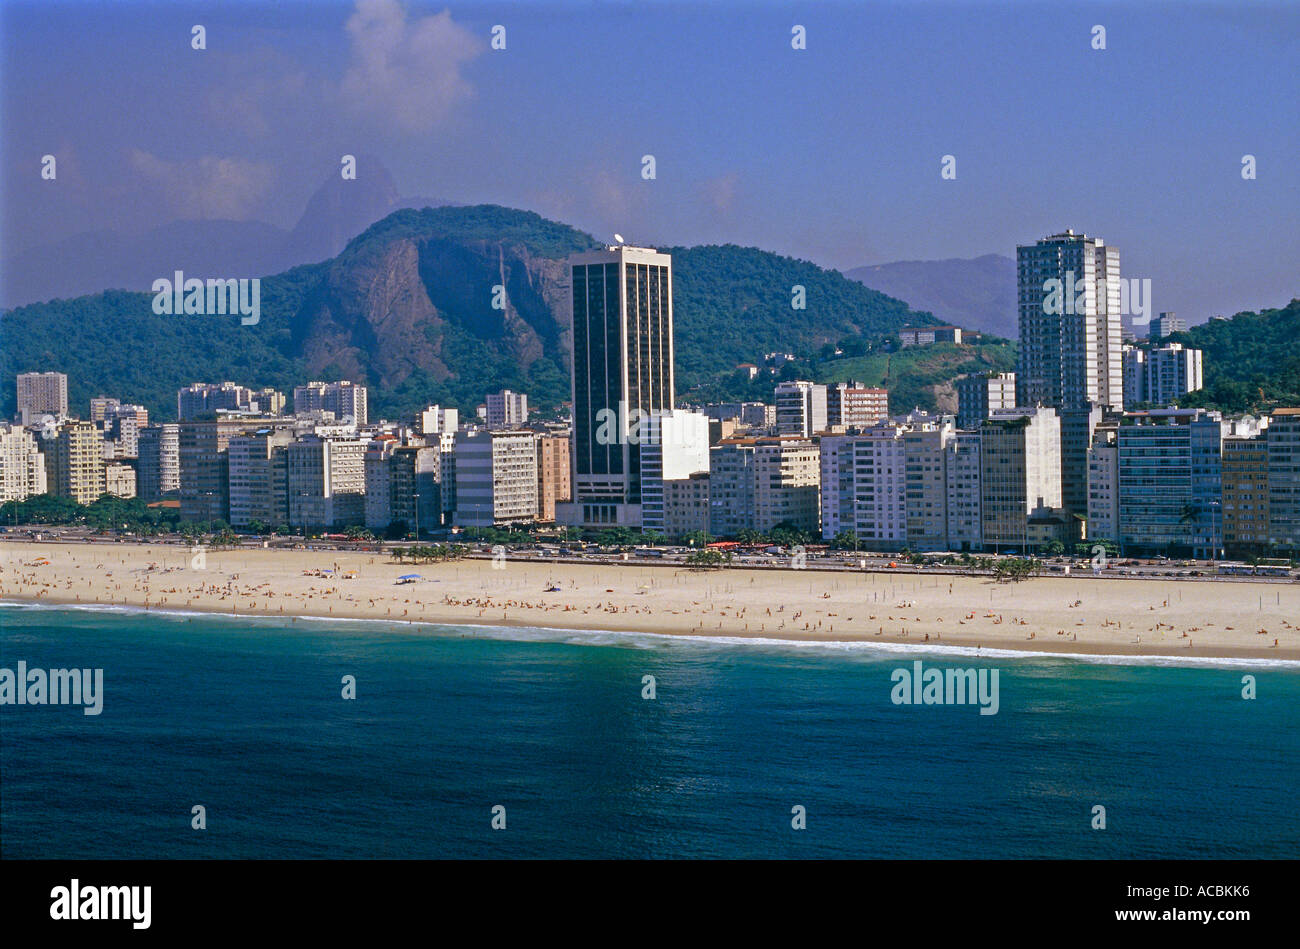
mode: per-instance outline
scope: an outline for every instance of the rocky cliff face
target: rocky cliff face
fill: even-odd
[[[453,376],[465,357],[497,359],[524,372],[538,359],[562,357],[566,367],[570,346],[567,307],[568,277],[564,261],[534,256],[522,243],[503,241],[463,241],[437,237],[401,236],[386,241],[354,243],[331,264],[323,284],[311,294],[293,324],[299,354],[315,373],[328,369],[385,388],[396,386],[419,368],[439,382]]]

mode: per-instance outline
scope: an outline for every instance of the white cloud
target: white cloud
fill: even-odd
[[[350,108],[363,115],[389,122],[408,132],[428,132],[436,122],[446,117],[457,104],[473,95],[473,87],[461,74],[462,66],[481,52],[486,44],[453,21],[448,11],[408,21],[406,11],[397,0],[358,0],[356,10],[345,25],[352,41],[352,61],[342,81],[342,96]]]
[[[275,178],[274,169],[268,164],[233,158],[207,156],[185,161],[169,162],[141,149],[132,149],[129,158],[131,167],[160,191],[162,200],[172,214],[181,219],[219,219],[244,220],[256,216]]]

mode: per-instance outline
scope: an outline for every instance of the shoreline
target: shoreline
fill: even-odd
[[[428,628],[502,632],[509,630],[534,631],[543,635],[522,640],[515,637],[475,633],[474,638],[510,641],[604,645],[609,643],[572,642],[573,638],[608,637],[630,641],[638,637],[721,646],[765,646],[810,649],[874,650],[916,658],[945,655],[976,659],[1065,659],[1111,665],[1180,665],[1195,668],[1275,668],[1300,670],[1300,659],[1270,656],[1213,656],[1139,653],[1119,654],[1084,650],[1057,652],[1000,646],[982,648],[941,642],[911,642],[880,639],[793,639],[768,636],[743,636],[535,625],[523,623],[493,624],[465,622],[447,623],[425,620],[400,620],[363,616],[223,612],[207,609],[154,608],[124,604],[93,604],[38,599],[0,599],[0,610],[9,607],[56,611],[67,610],[134,615],[158,615],[183,619],[217,618],[231,620],[253,619],[273,622],[288,629],[296,622],[346,623],[396,630]]]
[[[515,559],[496,571],[491,561],[476,559],[411,566],[372,552],[255,549],[207,550],[203,569],[192,569],[189,549],[172,545],[129,544],[95,545],[0,542],[0,601],[90,608],[119,607],[190,614],[311,618],[615,635],[635,634],[791,645],[907,647],[908,651],[988,655],[995,650],[1026,655],[1149,661],[1258,660],[1272,664],[1300,661],[1300,589],[1294,585],[1237,580],[1220,585],[1140,578],[1121,584],[1082,585],[1079,580],[1102,578],[1044,576],[1013,584],[947,574],[746,570],[742,567],[703,571],[635,563],[579,564]],[[396,586],[397,577],[419,571],[421,581]]]

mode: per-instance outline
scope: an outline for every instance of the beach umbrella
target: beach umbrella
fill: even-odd
[[[403,575],[398,578],[403,580],[416,579],[421,579],[420,575],[409,574],[407,575]]]

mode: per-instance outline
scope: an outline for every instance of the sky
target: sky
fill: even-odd
[[[0,254],[7,255],[85,231],[140,232],[171,221],[210,218],[264,221],[289,230],[344,154],[373,155],[391,172],[400,193],[530,209],[608,240],[616,233],[648,246],[728,243],[755,246],[842,269],[891,261],[1014,254],[1016,246],[1071,227],[1120,248],[1123,276],[1151,279],[1152,306],[1199,322],[1215,314],[1282,305],[1300,293],[1300,3],[837,2],[767,3],[551,2],[450,4],[373,0],[256,3],[4,2],[0,4]],[[41,180],[41,159],[57,156],[58,179]],[[191,48],[194,25],[205,27],[206,50]],[[1255,156],[1256,178],[1242,179],[1244,155]],[[941,177],[943,156],[955,157],[956,178]],[[803,26],[807,48],[792,48],[794,27]],[[1093,49],[1095,26],[1105,27],[1105,49]],[[496,26],[504,27],[505,49],[491,46]],[[654,156],[654,179],[642,177],[646,155]]]

